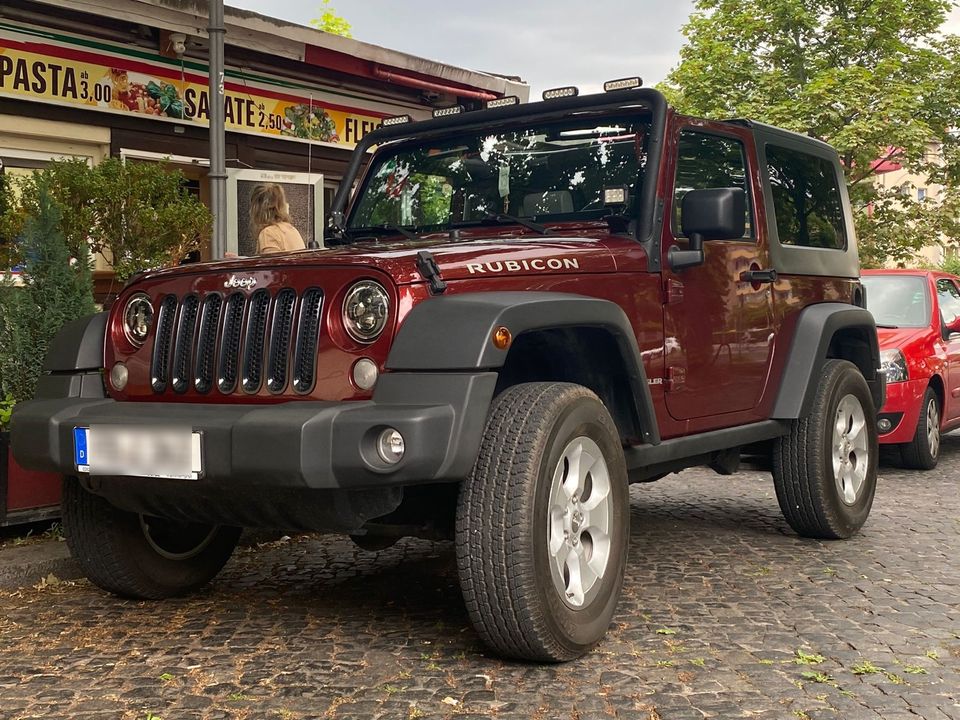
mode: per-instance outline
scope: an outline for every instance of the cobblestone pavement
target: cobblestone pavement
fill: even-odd
[[[948,436],[940,469],[927,474],[884,468],[872,517],[861,535],[851,541],[827,543],[798,539],[781,520],[769,475],[751,470],[729,479],[698,470],[632,489],[632,542],[624,596],[606,642],[582,660],[557,667],[505,663],[486,654],[470,627],[458,591],[452,546],[410,540],[377,554],[358,550],[346,539],[303,537],[239,551],[215,583],[192,598],[162,603],[118,601],[80,580],[0,594],[0,718],[164,718],[335,718],[496,717],[581,720],[612,717],[671,720],[710,717],[960,720],[960,439]]]

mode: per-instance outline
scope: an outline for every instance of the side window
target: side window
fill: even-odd
[[[747,199],[745,237],[752,238],[751,201],[747,177],[744,149],[741,142],[733,138],[692,131],[684,131],[680,134],[673,204],[672,230],[675,237],[682,236],[682,200],[685,194],[691,190],[734,187],[743,189]]]
[[[960,316],[960,292],[954,282],[948,279],[939,279],[936,284],[941,316],[943,322],[948,325],[953,324]]]
[[[774,208],[780,244],[830,249],[845,249],[847,242],[842,202],[834,163],[827,159],[795,150],[768,144],[766,148],[767,163],[774,203]]]

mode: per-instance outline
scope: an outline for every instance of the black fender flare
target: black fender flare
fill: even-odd
[[[790,420],[804,417],[809,413],[815,392],[817,380],[827,360],[836,356],[829,353],[837,332],[848,331],[867,345],[867,352],[857,362],[870,388],[878,412],[885,402],[885,377],[880,371],[880,353],[875,321],[871,313],[864,308],[842,303],[828,302],[809,306],[800,312],[772,415],[774,419]]]
[[[73,372],[84,370],[97,370],[104,367],[104,343],[109,312],[104,311],[68,322],[58,332],[50,343],[43,365],[44,372],[50,373]]]
[[[101,371],[104,366],[104,343],[109,312],[101,312],[68,322],[58,331],[49,344],[35,392],[34,399],[75,398],[105,398],[103,377]]]
[[[509,291],[459,294],[431,298],[416,305],[404,319],[397,333],[386,363],[386,369],[393,371],[459,371],[496,370],[504,366],[509,350],[498,349],[492,342],[493,331],[502,326],[508,328],[514,338],[531,331],[569,327],[599,327],[609,332],[615,341],[623,359],[644,442],[657,445],[660,441],[654,408],[635,335],[623,309],[611,301],[575,294],[548,292]]]

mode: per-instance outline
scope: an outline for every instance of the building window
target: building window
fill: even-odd
[[[917,188],[917,201],[924,201],[927,196],[927,188],[923,187]]]

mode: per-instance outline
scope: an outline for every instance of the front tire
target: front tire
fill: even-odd
[[[936,393],[931,387],[927,386],[913,441],[899,445],[902,463],[906,468],[926,470],[934,469],[938,462],[941,439],[941,422],[940,403]]]
[[[582,386],[560,383],[528,383],[508,388],[492,404],[475,469],[460,490],[456,523],[456,548],[460,583],[469,615],[480,637],[500,655],[534,661],[565,661],[581,656],[603,638],[616,608],[622,585],[629,534],[629,500],[626,467],[619,435],[611,416],[597,396]]]
[[[868,387],[859,369],[849,361],[830,359],[825,363],[808,417],[792,421],[789,433],[778,440],[774,450],[773,476],[777,497],[783,514],[793,529],[802,536],[825,539],[848,539],[861,528],[869,515],[875,492],[877,476],[878,444],[874,404]]]
[[[68,477],[64,479],[61,506],[64,533],[72,555],[90,580],[104,590],[124,597],[155,600],[186,594],[207,584],[222,568],[232,554],[241,532],[239,528],[172,521],[120,510],[101,497],[85,490],[76,478]]]

